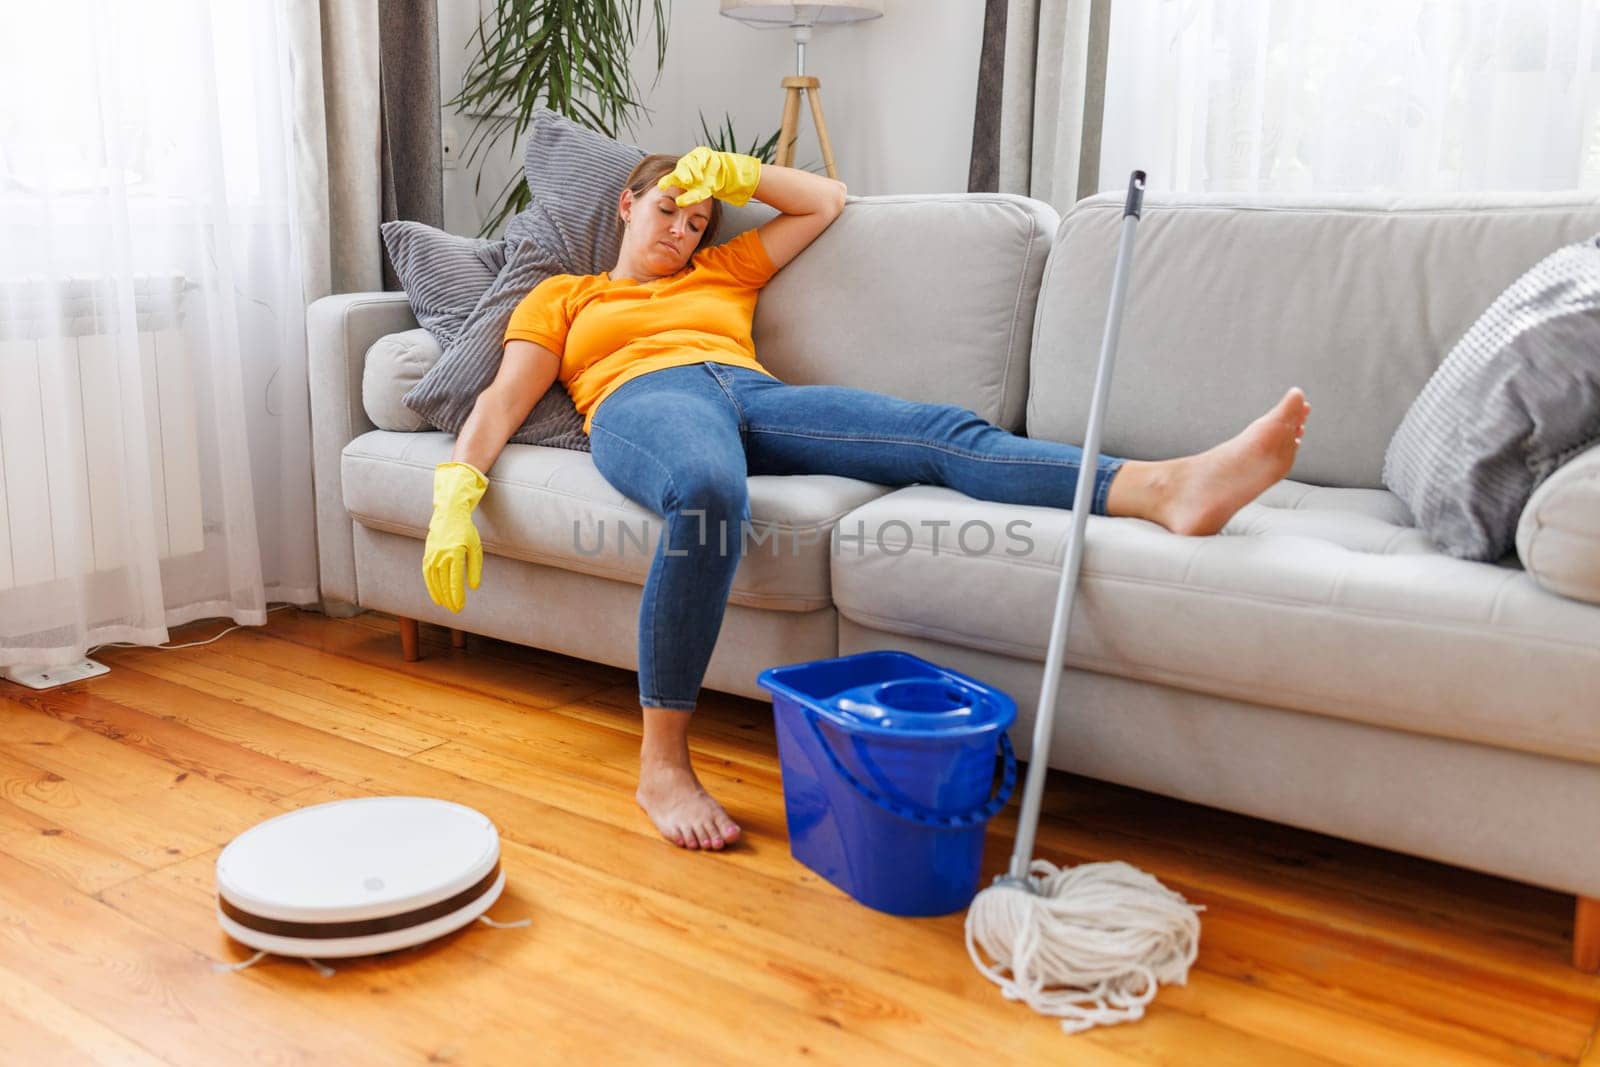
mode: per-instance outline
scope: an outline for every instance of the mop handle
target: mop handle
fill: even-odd
[[[1141,213],[1146,176],[1143,171],[1133,171],[1129,185],[1106,322],[1073,506],[1071,536],[1059,583],[1016,839],[1007,879],[1026,883],[1041,807],[1058,688],[1098,464],[1101,435],[1110,388],[1127,281],[1131,268],[1135,228]]]

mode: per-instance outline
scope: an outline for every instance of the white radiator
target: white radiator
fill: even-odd
[[[48,280],[0,280],[0,590],[118,568],[126,558],[130,472],[125,465],[122,384],[110,330],[116,298],[106,281],[90,279]],[[183,278],[169,275],[136,278],[134,289],[148,461],[155,506],[157,544],[164,559],[199,551],[203,544],[194,388],[182,319]],[[87,536],[71,534],[74,515],[89,523]]]

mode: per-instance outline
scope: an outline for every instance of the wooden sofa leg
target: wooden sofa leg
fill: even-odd
[[[452,648],[463,650],[467,648],[467,635],[465,631],[458,629],[451,629],[450,632]]]
[[[1578,896],[1576,902],[1574,932],[1573,964],[1575,968],[1588,973],[1600,972],[1600,899]]]
[[[403,660],[407,662],[417,662],[420,658],[419,624],[417,620],[409,618],[400,618],[400,631]]]

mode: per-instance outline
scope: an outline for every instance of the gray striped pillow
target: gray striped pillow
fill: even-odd
[[[524,175],[533,201],[529,210],[538,209],[543,217],[539,232],[561,262],[572,265],[570,273],[594,274],[614,267],[621,247],[617,231],[618,201],[627,177],[647,153],[636,147],[622,144],[543,108],[534,115],[532,131],[524,153]]]
[[[420,326],[428,330],[443,347],[455,340],[468,316],[506,264],[505,240],[481,240],[454,235],[419,222],[391,220],[380,227],[382,238],[398,277]]]
[[[505,328],[516,305],[543,279],[555,273],[594,274],[614,266],[619,246],[615,231],[617,200],[629,173],[645,154],[543,109],[535,113],[523,164],[533,203],[507,225],[505,266],[465,317],[458,336],[447,345],[443,357],[404,398],[404,403],[437,428],[454,433],[460,430],[480,393],[492,380],[500,364]],[[590,447],[579,416],[566,390],[557,382],[544,396],[510,440],[586,451]]]
[[[1383,481],[1409,508],[1416,522],[1451,556],[1496,561],[1511,549],[1518,519],[1535,488],[1565,460],[1600,437],[1600,237],[1558,249],[1513,283],[1461,338],[1415,400],[1387,446]]]

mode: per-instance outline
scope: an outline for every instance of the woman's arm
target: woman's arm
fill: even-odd
[[[511,340],[506,343],[501,365],[494,380],[477,398],[473,410],[459,432],[451,460],[470,464],[481,472],[487,472],[513,434],[556,379],[560,361],[549,349],[529,341]]]
[[[496,379],[478,396],[471,414],[461,428],[451,461],[437,465],[434,478],[433,507],[423,554],[422,575],[431,600],[455,613],[465,607],[467,587],[479,588],[483,566],[483,545],[470,515],[487,488],[486,474],[511,436],[555,379],[560,359],[550,350],[526,340],[507,341]]]
[[[774,165],[763,165],[753,197],[784,213],[757,229],[764,248],[776,268],[781,269],[828,227],[843,209],[847,192],[845,183],[802,170]]]

